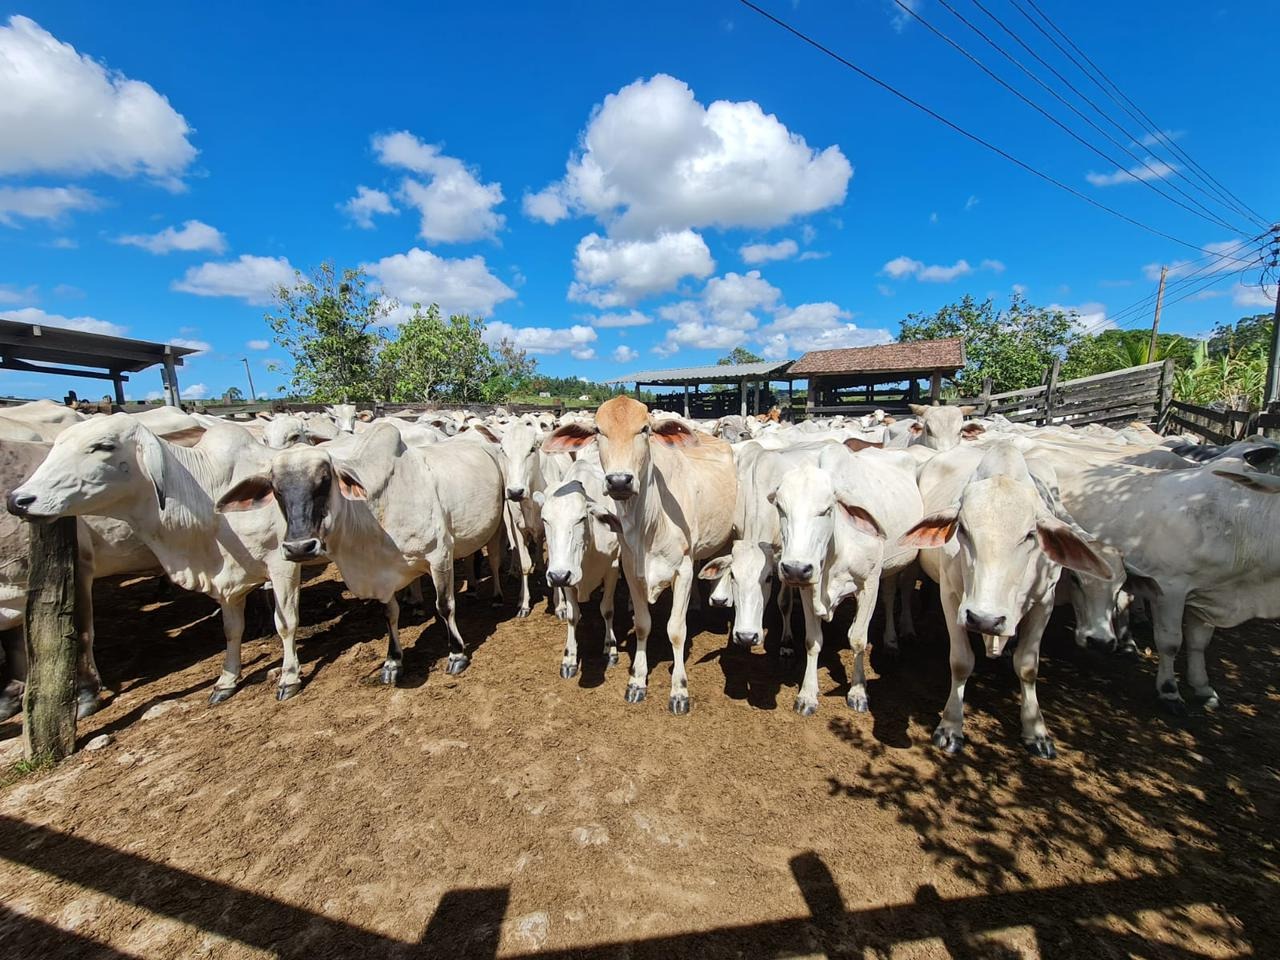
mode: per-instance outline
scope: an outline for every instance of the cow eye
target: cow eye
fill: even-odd
[[[1036,531],[1032,530],[1026,534],[1026,535],[1023,539],[1024,542],[1030,542],[1036,538]]]
[[[89,452],[113,452],[116,448],[115,443],[110,441],[99,441],[92,444],[89,449]]]
[[[642,428],[641,433],[645,434],[649,434],[651,431],[651,426],[647,424]]]

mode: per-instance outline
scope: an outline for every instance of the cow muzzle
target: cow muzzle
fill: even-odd
[[[282,542],[281,547],[284,558],[294,562],[303,562],[321,557],[324,553],[324,545],[319,538],[308,538],[304,539]]]
[[[571,578],[571,574],[569,570],[548,570],[546,576],[546,580],[549,586],[554,587],[564,587],[570,585]]]
[[[6,496],[6,509],[12,515],[23,518],[28,518],[30,506],[37,500],[36,494],[20,494],[15,490]]]
[[[802,561],[783,561],[778,565],[783,581],[792,586],[801,586],[811,584],[814,578],[814,564]]]
[[[514,502],[522,502],[525,498],[525,489],[522,487],[508,487],[506,491],[507,500]]]
[[[1012,632],[1007,629],[1008,620],[1007,616],[980,611],[969,608],[962,610],[963,625],[969,630],[986,635],[1007,636]]]
[[[635,493],[635,474],[623,472],[608,473],[605,478],[607,495],[616,500],[625,500],[631,498]]]

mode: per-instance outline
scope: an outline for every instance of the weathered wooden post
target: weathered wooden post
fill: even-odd
[[[1175,373],[1175,363],[1172,357],[1164,359],[1161,375],[1160,385],[1159,408],[1157,414],[1157,431],[1163,433],[1167,427],[1172,402]]]
[[[59,761],[74,752],[76,732],[76,677],[79,641],[76,622],[77,522],[73,516],[49,522],[29,524],[30,555],[26,609],[26,646],[28,670],[23,706],[25,757],[30,760],[48,757]]]
[[[1054,394],[1056,390],[1059,376],[1061,363],[1060,359],[1055,358],[1047,373],[1046,388],[1044,396],[1044,424],[1048,425],[1052,420],[1054,404]]]
[[[993,379],[989,377],[985,377],[982,383],[982,391],[980,397],[979,414],[985,416],[989,414],[992,406],[991,395],[993,391]]]

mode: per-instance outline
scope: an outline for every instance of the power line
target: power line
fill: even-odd
[[[979,136],[974,134],[829,48],[800,30],[749,0],[739,0],[740,3],[809,45],[891,94],[919,110],[967,139],[984,147],[1029,173],[1063,190],[1079,199],[1132,225],[1184,247],[1204,253],[1213,252],[1141,222],[1093,198],[1028,164]]]
[[[1114,164],[1126,175],[1145,184],[1156,192],[1166,197],[1150,180],[1161,180],[1167,176],[1179,176],[1177,168],[1153,157],[1144,158],[1136,154],[1025,65],[945,0],[939,0],[942,6],[1017,68],[1150,174],[1150,179],[1144,177],[1118,163]],[[1135,139],[1126,130],[1104,113],[991,12],[978,0],[972,0],[976,6],[1074,93],[1089,104],[1131,141]],[[1182,189],[1177,183],[1170,180],[1167,185],[1202,211],[1215,222],[1241,233],[1246,232],[1224,222],[1218,214]],[[1190,186],[1198,190],[1214,202],[1222,202],[1194,182],[1184,177]],[[1149,160],[1164,164],[1166,171],[1152,166]],[[1232,214],[1238,213],[1230,204],[1226,204]]]
[[[1216,186],[1215,192],[1226,201],[1228,197],[1235,201],[1237,211],[1249,217],[1260,226],[1269,226],[1265,219],[1209,173],[1179,146],[1130,98],[1109,78],[1033,0],[1026,0],[1040,17],[1077,53],[1087,62],[1102,80],[1098,79],[1087,69],[1050,34],[1020,5],[1019,0],[1009,0],[1016,9],[1096,86],[1158,142],[1163,144],[1183,159],[1202,181]],[[1108,87],[1115,91],[1114,95]]]
[[[1166,309],[1171,305],[1180,302],[1201,292],[1225,280],[1239,278],[1246,272],[1247,268],[1237,271],[1231,271],[1209,277],[1193,289],[1186,290],[1179,296],[1172,298],[1166,297],[1164,305]],[[1118,324],[1119,329],[1133,329],[1139,322],[1144,324],[1148,321],[1143,313],[1138,313],[1129,318],[1122,324]]]

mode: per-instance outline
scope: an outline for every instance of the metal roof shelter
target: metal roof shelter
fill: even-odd
[[[952,377],[967,362],[963,337],[933,340],[893,343],[876,346],[816,351],[805,354],[787,372],[793,378],[806,377],[809,385],[806,412],[812,414],[852,412],[877,405],[877,391],[883,407],[906,409],[907,404],[921,400],[920,380],[930,380],[929,396],[935,402],[939,401],[943,377]]]
[[[748,382],[754,382],[754,397],[751,405],[757,413],[761,404],[762,386],[773,380],[790,380],[788,369],[792,363],[791,359],[737,364],[715,365],[643,371],[605,380],[607,384],[634,383],[637,397],[643,386],[684,386],[683,414],[689,417],[691,410],[689,388],[707,384],[738,384],[740,414],[744,416],[748,413]],[[701,401],[705,395],[695,394],[695,406],[707,406]],[[699,415],[720,414],[715,409],[696,411]]]
[[[183,358],[199,351],[193,348],[0,319],[0,368],[35,373],[108,380],[113,382],[116,402],[124,404],[123,383],[129,379],[126,373],[136,373],[162,363],[166,403],[176,406],[182,403],[175,368],[183,364]]]

